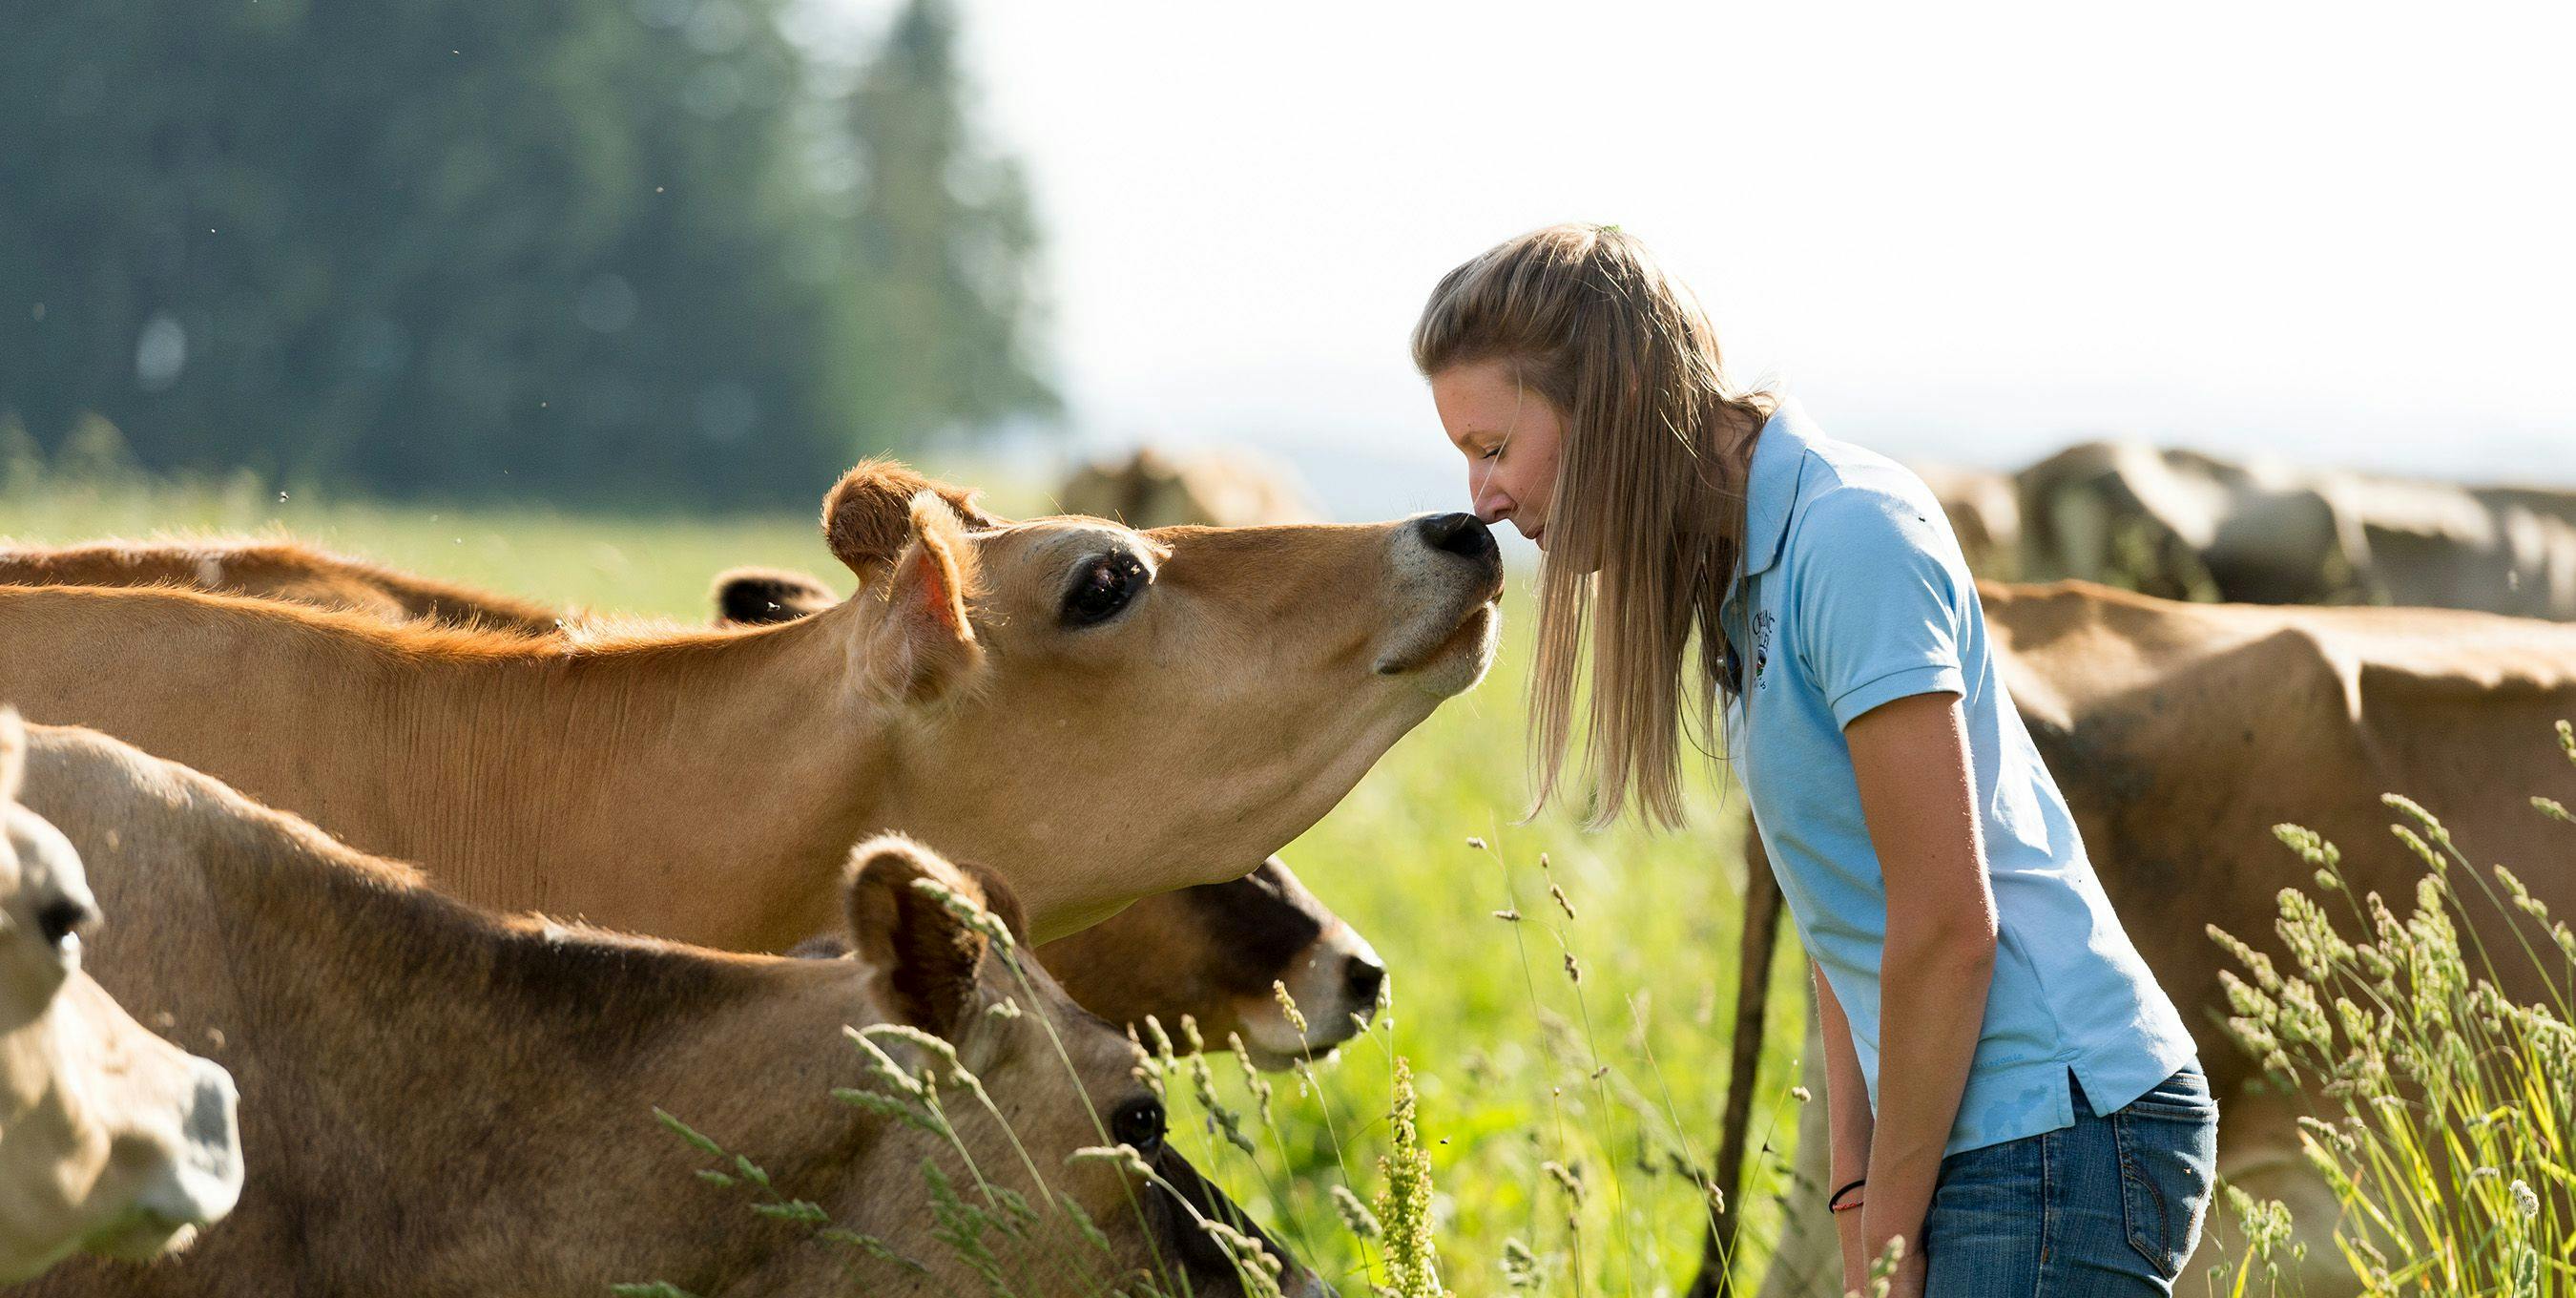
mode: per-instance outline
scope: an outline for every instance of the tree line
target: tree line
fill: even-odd
[[[110,424],[143,468],[172,472],[252,471],[397,495],[544,494],[713,506],[809,499],[857,454],[917,448],[1056,409],[1036,348],[1038,236],[1020,169],[973,132],[950,0],[909,0],[845,92],[781,29],[786,0],[73,0],[0,9],[0,431],[45,453]]]

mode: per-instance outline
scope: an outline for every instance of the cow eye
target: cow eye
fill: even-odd
[[[67,950],[81,932],[91,926],[97,916],[88,906],[77,900],[64,898],[54,900],[41,909],[37,917],[39,931],[48,946]]]
[[[1095,557],[1081,566],[1063,601],[1063,621],[1070,626],[1086,626],[1104,622],[1125,609],[1145,583],[1146,573],[1143,564],[1132,555],[1122,553]]]
[[[1157,1098],[1146,1096],[1131,1101],[1121,1107],[1111,1118],[1110,1133],[1113,1139],[1136,1149],[1140,1155],[1151,1158],[1160,1152],[1167,1130],[1166,1110]]]

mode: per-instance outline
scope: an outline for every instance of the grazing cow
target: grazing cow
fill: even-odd
[[[1928,486],[1942,508],[1973,573],[1991,579],[2011,579],[2018,571],[2021,541],[2020,502],[2016,482],[2010,475],[1986,470],[1916,462],[1907,466]]]
[[[179,1050],[141,1026],[83,969],[83,942],[95,938],[99,913],[78,852],[54,826],[18,802],[27,759],[27,734],[14,713],[0,708],[0,1285],[31,1277],[76,1250],[137,1262],[179,1249],[231,1210],[243,1182],[232,1079],[222,1067]],[[140,924],[139,917],[118,909],[121,924]]]
[[[2567,830],[2532,810],[2531,795],[2576,799],[2576,778],[2550,738],[2555,721],[2576,718],[2576,626],[2451,610],[2187,604],[2074,583],[1978,587],[2004,683],[2077,820],[2091,863],[2135,944],[2193,1027],[2222,1112],[2219,1173],[2250,1192],[2290,1202],[2308,1243],[2307,1293],[2350,1293],[2351,1280],[2324,1234],[2337,1215],[2333,1197],[2300,1158],[2294,1126],[2300,1102],[2253,1085],[2258,1070],[2220,1029],[2228,1010],[2218,974],[2232,963],[2204,932],[2213,923],[2291,965],[2272,931],[2279,891],[2311,880],[2271,831],[2276,823],[2302,823],[2338,844],[2355,893],[2377,891],[2403,907],[2423,866],[2389,835],[2381,793],[2406,793],[2440,816],[2472,860],[2520,866],[2532,893],[2560,914],[2576,910],[2576,871],[2553,867],[2567,857]],[[1838,1255],[1823,1202],[1822,1076],[1811,1014],[1807,1085],[1819,1098],[1801,1118],[1800,1166],[1779,1261],[1763,1291],[1774,1296],[1838,1292]],[[2539,970],[2504,960],[2504,991],[2523,1003],[2549,995]],[[2500,940],[2506,917],[2472,904],[2469,917]],[[1768,950],[1756,939],[1745,953],[1749,972]],[[1757,856],[1751,872],[1757,887],[1770,879]]]
[[[417,621],[530,635],[556,634],[567,615],[531,602],[328,554],[291,542],[226,539],[206,541],[105,542],[67,547],[0,547],[0,586],[166,586],[281,600],[364,612],[393,621]]]
[[[1065,481],[1056,504],[1063,512],[1111,519],[1139,529],[1175,526],[1237,527],[1309,522],[1317,516],[1287,469],[1237,451],[1170,454],[1148,446],[1121,460],[1102,460],[1085,465]]]
[[[839,842],[884,827],[996,865],[1022,894],[1041,940],[1077,931],[1144,895],[1236,876],[1319,819],[1394,740],[1480,677],[1492,654],[1502,565],[1490,532],[1468,514],[1365,525],[1133,531],[1090,518],[966,524],[918,475],[882,463],[853,470],[828,500],[827,537],[869,593],[783,627],[545,640],[390,625],[349,614],[175,590],[0,587],[0,682],[35,719],[98,726],[233,782],[254,796],[309,816],[360,848],[423,861],[456,896],[501,909],[538,909],[731,949],[783,950],[829,923]]]
[[[1164,1028],[1181,1054],[1193,1051],[1180,1028],[1186,1017],[1207,1046],[1221,1049],[1240,1039],[1246,1060],[1263,1069],[1277,1071],[1352,1039],[1373,1015],[1385,985],[1385,969],[1366,940],[1320,904],[1275,856],[1243,878],[1146,897],[1103,923],[1037,947],[1036,956],[1076,1002],[1097,1015],[1145,1034],[1149,1018]],[[831,957],[847,950],[843,940],[828,935],[800,945],[794,954]],[[1304,1025],[1292,1021],[1276,990],[1285,986]]]
[[[469,1294],[600,1295],[611,1282],[661,1278],[696,1293],[945,1295],[984,1289],[973,1266],[943,1239],[923,1167],[934,1164],[968,1203],[993,1207],[978,1181],[1015,1192],[1046,1215],[1023,1233],[980,1233],[1017,1293],[1101,1293],[1159,1269],[1163,1292],[1242,1292],[1232,1268],[1198,1216],[1256,1231],[1163,1140],[1163,1105],[1136,1073],[1144,1057],[1122,1034],[1072,1006],[1039,968],[997,952],[998,939],[916,884],[930,882],[1019,928],[1008,888],[899,839],[877,839],[848,854],[842,906],[854,956],[835,962],[732,955],[473,910],[427,889],[414,868],[358,854],[300,819],[256,805],[216,781],[89,731],[38,729],[27,797],[85,852],[116,924],[99,941],[108,983],[128,1003],[156,1007],[192,1038],[216,1030],[245,1091],[245,1135],[256,1172],[233,1219],[177,1262],[135,1275],[70,1265],[37,1286],[36,1295]],[[834,1088],[894,1093],[844,1034],[886,1023],[937,1036],[981,1082],[984,1093],[942,1087],[957,1144],[876,1108],[834,1102]],[[654,1124],[658,1106],[765,1169],[764,1184],[715,1185],[693,1174],[711,1160]],[[754,1199],[808,1203],[901,1261],[749,1211]],[[1138,1149],[1156,1182],[1069,1155],[1120,1141]],[[1100,1233],[1088,1243],[1056,1204],[1077,1203]],[[915,1045],[886,1044],[914,1070],[937,1062]],[[1291,1263],[1285,1287],[1309,1295],[1321,1287]]]
[[[2409,482],[2345,473],[2304,473],[2270,462],[2238,464],[2197,452],[2098,442],[2072,447],[2023,471],[2018,480],[2023,521],[2022,575],[2107,581],[2165,597],[2260,603],[2370,603],[2465,608],[2576,621],[2576,491]]]
[[[1036,954],[1078,1004],[1116,1022],[1142,1027],[1148,1017],[1175,1027],[1186,1017],[1197,1023],[1207,1044],[1221,1049],[1239,1035],[1255,1065],[1275,1070],[1350,1039],[1374,1012],[1385,972],[1370,944],[1311,894],[1283,862],[1272,856],[1245,877],[1147,897],[1087,930],[1043,945]],[[719,625],[759,625],[794,620],[839,602],[829,586],[806,574],[746,567],[720,575],[715,588]],[[367,583],[389,576],[395,584],[383,593],[434,584],[370,565],[349,565],[295,546],[279,546],[281,566],[308,562],[331,596],[372,591]],[[508,599],[456,587],[469,598],[430,612],[432,621]],[[130,570],[188,570],[135,547],[140,559]],[[1272,989],[1285,984],[1307,1024],[1295,1027]],[[363,597],[347,607],[374,610]],[[89,584],[69,580],[23,584]],[[569,617],[550,633],[562,636]]]

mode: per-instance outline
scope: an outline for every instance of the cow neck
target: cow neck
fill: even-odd
[[[231,1063],[246,1080],[245,1119],[261,1132],[252,1200],[292,1214],[319,1264],[400,1267],[383,1292],[424,1282],[445,1266],[461,1284],[498,1274],[565,1277],[569,1293],[685,1265],[697,1281],[750,1269],[797,1236],[761,1227],[737,1193],[702,1184],[691,1173],[708,1161],[654,1121],[659,1106],[761,1162],[785,1190],[821,1197],[884,1135],[884,1128],[827,1099],[829,1088],[862,1084],[843,1024],[878,1020],[866,969],[846,961],[790,961],[707,952],[518,919],[498,921],[409,882],[406,871],[359,855],[286,818],[264,813],[218,821],[225,850],[202,853],[207,926],[225,936],[217,964],[230,980],[231,1015],[213,1022],[235,1045]],[[448,1188],[387,1203],[382,1184]]]
[[[809,619],[762,631],[623,646],[523,660],[426,665],[406,676],[394,711],[407,770],[389,780],[384,842],[361,845],[422,860],[458,895],[493,908],[536,910],[728,949],[784,950],[834,919],[841,863],[853,842],[900,819],[885,806],[894,712],[853,680],[857,645],[877,605],[855,599]]]

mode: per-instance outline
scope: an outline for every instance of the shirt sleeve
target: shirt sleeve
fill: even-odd
[[[1966,694],[1959,645],[1967,591],[1960,567],[1949,561],[1957,546],[1920,505],[1895,492],[1848,486],[1815,500],[1800,523],[1801,560],[1793,579],[1797,605],[1791,630],[1802,662],[1841,727],[1882,704],[1908,696],[1931,693]]]

